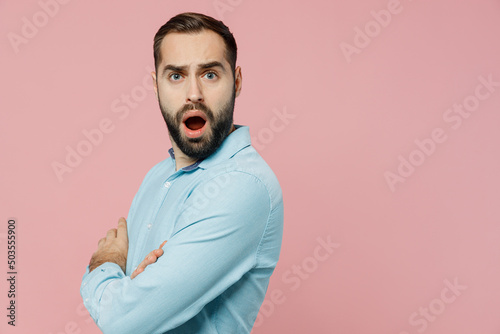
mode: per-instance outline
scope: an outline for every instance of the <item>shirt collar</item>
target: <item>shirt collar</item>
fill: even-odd
[[[248,126],[235,125],[235,130],[225,139],[221,145],[213,154],[206,158],[197,161],[193,164],[180,169],[187,172],[200,168],[206,169],[213,165],[225,160],[229,159],[242,149],[251,145],[251,140]],[[173,147],[168,150],[171,159],[175,161],[175,157]]]

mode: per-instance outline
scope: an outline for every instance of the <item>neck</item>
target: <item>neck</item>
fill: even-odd
[[[191,165],[195,163],[197,160],[186,155],[182,152],[174,141],[170,138],[171,139],[172,147],[174,151],[176,167],[176,171],[183,168]]]

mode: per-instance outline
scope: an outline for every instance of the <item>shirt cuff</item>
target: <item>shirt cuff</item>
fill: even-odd
[[[101,305],[106,302],[106,296],[103,295],[105,288],[111,283],[117,279],[121,279],[126,277],[121,268],[117,263],[107,262],[102,264],[89,273],[89,266],[87,266],[85,273],[83,276],[80,291],[85,308],[86,307],[94,321],[97,322],[99,316],[100,306]]]

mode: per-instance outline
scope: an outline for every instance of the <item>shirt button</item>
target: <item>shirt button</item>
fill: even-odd
[[[150,222],[147,226],[148,230],[150,230],[152,226],[152,225]]]
[[[89,300],[89,298],[87,298],[86,297],[85,302],[88,302]]]
[[[167,181],[167,182],[164,183],[164,187],[167,188],[169,188],[171,185],[171,183]]]
[[[85,282],[84,281],[83,286],[86,286],[88,284]]]

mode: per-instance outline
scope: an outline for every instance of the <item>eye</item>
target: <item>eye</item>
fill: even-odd
[[[170,75],[169,78],[174,81],[177,81],[181,79],[182,77],[181,75],[177,73],[174,73]]]
[[[205,75],[206,78],[210,80],[214,80],[217,76],[218,75],[214,72],[207,72]]]

